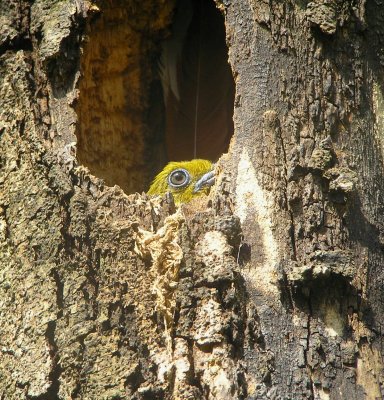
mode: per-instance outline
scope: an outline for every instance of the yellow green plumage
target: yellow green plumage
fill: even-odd
[[[210,187],[214,182],[214,164],[207,160],[199,159],[195,159],[190,161],[170,162],[164,168],[154,179],[149,189],[148,194],[151,195],[163,195],[168,192],[172,193],[176,205],[189,202],[195,197],[209,192]]]

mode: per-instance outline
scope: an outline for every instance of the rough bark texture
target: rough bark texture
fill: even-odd
[[[382,335],[384,321],[383,292],[383,222],[384,54],[384,9],[382,1],[216,1],[225,16],[230,63],[236,80],[235,131],[228,154],[219,161],[218,182],[210,198],[176,210],[171,200],[124,193],[143,190],[160,156],[161,141],[154,133],[162,118],[156,105],[159,87],[153,60],[172,20],[173,3],[166,1],[97,1],[12,0],[0,2],[0,394],[3,399],[379,399],[384,397]]]

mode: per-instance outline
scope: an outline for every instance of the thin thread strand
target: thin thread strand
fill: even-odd
[[[198,124],[198,111],[199,105],[200,85],[201,63],[201,56],[202,38],[203,16],[203,0],[200,0],[200,25],[199,34],[198,57],[197,80],[196,87],[195,106],[195,110],[194,133],[194,158],[197,158],[197,146]]]

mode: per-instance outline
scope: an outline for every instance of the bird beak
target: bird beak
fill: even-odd
[[[206,187],[208,187],[212,186],[215,182],[215,172],[216,171],[212,170],[211,171],[205,174],[195,183],[193,193],[197,193],[197,192]]]

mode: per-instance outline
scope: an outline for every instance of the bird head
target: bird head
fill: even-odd
[[[154,179],[149,189],[148,194],[151,195],[163,195],[168,192],[172,193],[176,205],[189,202],[194,198],[203,194],[208,194],[210,186],[214,184],[215,179],[214,164],[207,160],[199,159],[195,159],[190,161],[170,162],[164,168]]]

